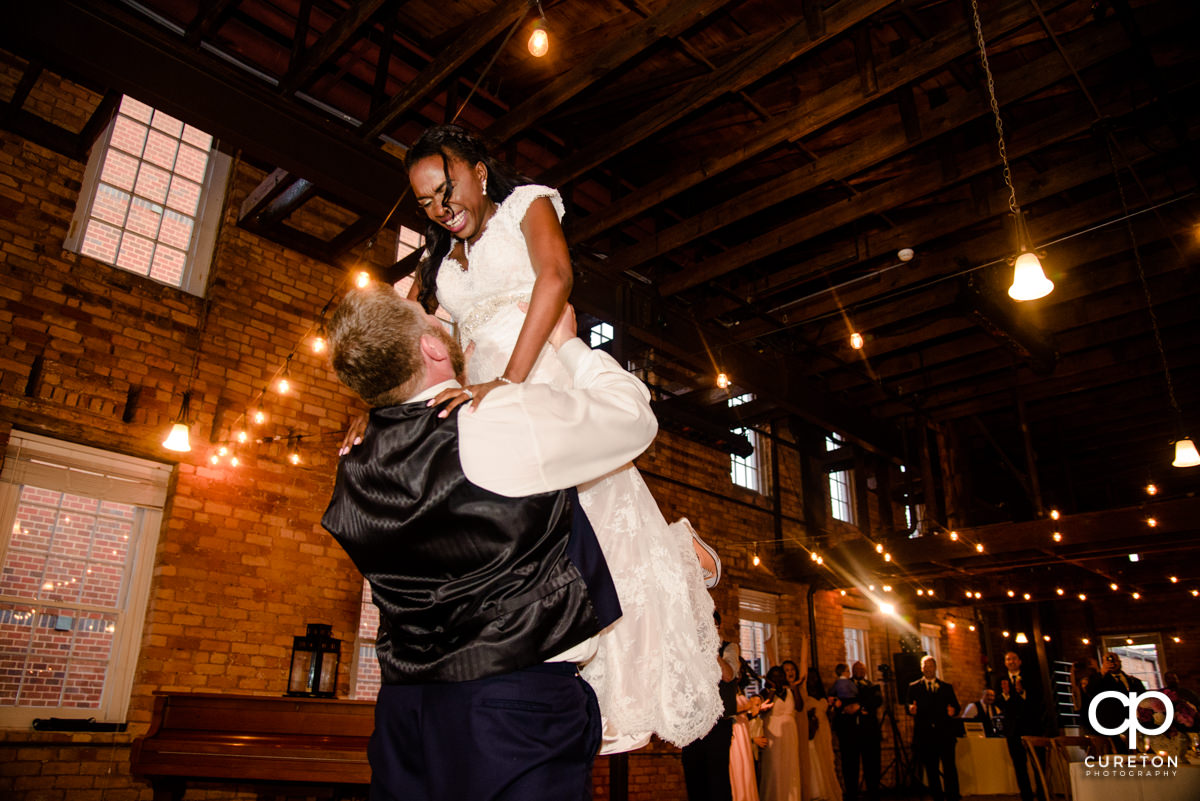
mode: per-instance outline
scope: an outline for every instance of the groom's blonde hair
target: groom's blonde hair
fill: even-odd
[[[329,327],[331,363],[340,381],[355,392],[369,405],[373,407],[399,404],[411,397],[420,387],[424,370],[419,348],[421,336],[430,333],[430,327],[419,306],[404,299],[388,284],[373,282],[365,287],[350,290],[332,315]]]

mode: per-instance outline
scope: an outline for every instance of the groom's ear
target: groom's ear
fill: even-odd
[[[427,334],[421,336],[419,340],[419,348],[424,359],[434,361],[441,361],[448,358],[448,352],[445,343],[438,338]]]

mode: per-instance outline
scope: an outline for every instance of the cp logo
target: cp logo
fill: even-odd
[[[1132,733],[1128,738],[1131,752],[1136,750],[1136,738],[1132,732],[1139,731],[1148,737],[1164,733],[1172,724],[1174,716],[1173,704],[1165,694],[1157,691],[1150,691],[1139,694],[1131,691],[1127,693],[1110,690],[1098,694],[1089,705],[1088,714],[1090,723],[1097,732],[1109,736],[1116,736],[1128,730]],[[1128,707],[1128,719],[1115,728],[1108,728],[1097,722],[1096,713],[1098,703],[1107,698],[1116,699]],[[1165,710],[1165,720],[1159,727],[1152,729],[1143,728],[1139,723],[1137,711],[1139,703],[1143,698],[1155,698],[1161,701]]]

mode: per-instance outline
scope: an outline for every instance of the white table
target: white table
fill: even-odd
[[[959,777],[960,793],[965,796],[976,795],[994,795],[1017,794],[1019,790],[1005,738],[962,737],[958,739],[956,747],[956,763]]]
[[[1069,767],[1073,801],[1111,801],[1116,798],[1122,801],[1197,801],[1200,797],[1200,766],[1190,765],[1181,757],[1175,775],[1151,776],[1129,776],[1123,777],[1110,775],[1117,769],[1109,769],[1110,776],[1103,776],[1105,770],[1099,767],[1087,768],[1083,762],[1072,762]]]

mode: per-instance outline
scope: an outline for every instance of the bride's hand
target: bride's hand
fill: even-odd
[[[427,406],[436,406],[444,402],[448,404],[438,414],[438,418],[445,418],[457,407],[468,402],[472,403],[471,411],[478,407],[484,397],[494,389],[507,383],[497,379],[492,381],[460,388],[449,388],[442,391],[436,396],[427,402]]]

